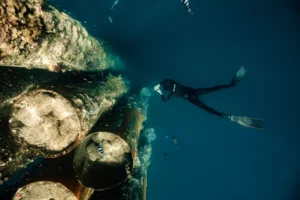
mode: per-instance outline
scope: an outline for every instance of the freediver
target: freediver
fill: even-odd
[[[191,87],[187,87],[173,80],[167,79],[164,80],[154,87],[154,90],[159,93],[163,101],[165,102],[171,99],[171,97],[179,97],[183,98],[187,100],[193,104],[205,110],[210,113],[247,127],[260,129],[264,129],[264,122],[262,119],[258,119],[242,116],[236,116],[217,111],[203,103],[199,98],[200,95],[202,95],[221,90],[227,88],[231,88],[236,86],[239,81],[243,78],[246,72],[245,68],[242,66],[236,73],[232,79],[231,84],[219,85],[208,88],[198,88],[196,89]],[[170,91],[166,98],[161,91],[160,88],[161,85],[164,91]]]

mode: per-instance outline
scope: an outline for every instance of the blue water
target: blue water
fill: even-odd
[[[237,115],[243,115],[265,119],[266,131],[260,131],[246,128],[211,115],[181,99],[174,99],[164,104],[156,93],[151,97],[148,118],[156,129],[157,137],[153,145],[152,161],[148,173],[148,200],[179,200],[183,199],[220,200],[300,200],[300,138],[298,113],[300,112],[299,80],[300,54],[300,3],[296,0],[189,0],[194,16],[188,16],[179,0],[122,0],[111,10],[113,0],[58,0],[51,3],[69,11],[76,18],[84,23],[90,33],[95,37],[108,40],[125,61],[127,68],[124,72],[130,79],[133,86],[153,86],[165,78],[171,78],[185,85],[195,87],[206,87],[230,82],[233,74],[243,64],[247,70],[247,76],[234,88],[203,96],[203,101],[218,110]],[[171,142],[170,136],[176,136],[179,149]],[[108,16],[112,18],[114,24],[109,23]],[[165,151],[168,155],[164,156]]]

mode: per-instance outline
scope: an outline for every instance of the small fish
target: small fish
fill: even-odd
[[[164,156],[167,156],[167,153],[164,153]]]
[[[112,22],[113,24],[112,18],[109,16],[108,18],[111,24]]]
[[[119,2],[119,0],[115,0],[111,8],[112,11],[113,9]]]
[[[172,140],[175,145],[177,145],[177,141],[175,137],[173,135],[173,139]]]
[[[95,145],[97,149],[103,158],[104,155],[104,152],[102,146],[98,143],[95,144]]]
[[[193,15],[193,13],[190,8],[189,4],[189,0],[181,0],[181,2],[184,6],[186,10],[188,13],[188,14]]]

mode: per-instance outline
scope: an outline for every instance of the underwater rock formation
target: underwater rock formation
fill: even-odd
[[[60,156],[67,153],[74,148],[77,142],[86,135],[102,114],[114,106],[117,100],[127,91],[127,87],[122,77],[116,77],[109,75],[106,80],[88,83],[58,86],[52,89],[38,89],[25,94],[13,105],[9,121],[10,129],[12,134],[17,142],[26,147],[33,155],[45,157],[53,157]]]
[[[117,56],[112,52],[110,47],[103,42],[99,42],[94,38],[88,35],[87,31],[80,23],[64,13],[47,4],[42,0],[0,0],[0,65],[5,66],[47,69],[51,71],[67,71],[71,70],[84,71],[101,71],[111,67],[116,67],[121,64]]]

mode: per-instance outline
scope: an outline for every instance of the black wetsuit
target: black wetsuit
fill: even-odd
[[[160,82],[160,84],[163,88],[166,91],[170,91],[170,92],[166,98],[162,93],[161,96],[162,100],[165,102],[171,98],[172,97],[181,97],[187,100],[193,104],[207,111],[208,112],[221,117],[229,117],[229,115],[224,113],[219,112],[210,107],[205,104],[199,99],[199,95],[207,94],[216,91],[235,86],[234,82],[231,83],[226,85],[218,85],[213,87],[207,88],[199,88],[195,89],[190,87],[187,87],[173,80],[167,79],[164,80]]]

